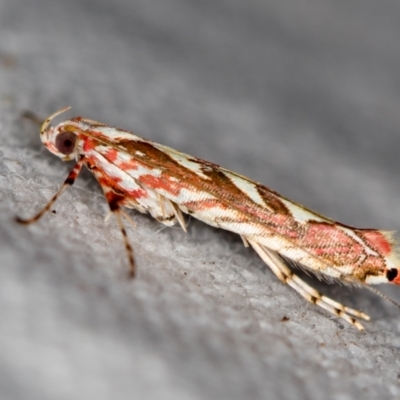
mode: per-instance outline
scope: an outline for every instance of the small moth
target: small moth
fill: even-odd
[[[328,281],[338,281],[345,284],[363,286],[386,298],[386,296],[367,285],[385,283],[400,284],[399,263],[392,233],[374,229],[359,229],[336,222],[306,208],[282,196],[261,184],[212,163],[179,152],[163,145],[141,138],[130,132],[80,117],[64,121],[53,127],[49,125],[55,117],[69,109],[69,107],[56,112],[43,122],[40,132],[41,141],[48,150],[65,161],[76,160],[76,164],[59,190],[37,215],[29,219],[16,219],[21,223],[28,224],[38,220],[43,214],[50,210],[53,204],[65,189],[73,184],[84,165],[95,175],[103,191],[111,211],[115,215],[121,230],[129,260],[131,277],[135,277],[136,269],[133,254],[123,223],[123,216],[128,217],[121,207],[132,208],[144,213],[150,213],[155,219],[168,226],[179,223],[186,233],[184,214],[188,214],[212,226],[228,230],[241,236],[246,247],[251,246],[279,279],[290,286],[306,299],[362,330],[362,326],[358,319],[370,320],[369,316],[360,311],[345,306],[323,295],[306,283],[289,268],[289,262]]]

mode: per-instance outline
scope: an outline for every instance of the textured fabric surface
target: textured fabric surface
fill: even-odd
[[[239,237],[190,219],[188,236],[178,228],[165,228],[151,218],[133,213],[137,228],[127,227],[140,271],[136,282],[126,280],[127,259],[116,221],[103,222],[108,208],[94,179],[86,172],[41,221],[26,228],[13,222],[16,214],[27,217],[40,209],[62,183],[70,167],[41,147],[37,126],[18,117],[27,108],[44,117],[67,104],[73,106],[69,116],[80,115],[132,130],[144,137],[209,160],[260,181],[287,196],[342,222],[362,227],[400,228],[399,198],[400,99],[400,2],[394,1],[350,0],[342,3],[332,0],[204,0],[67,0],[0,1],[0,399],[231,399],[388,399],[400,395],[399,310],[368,291],[317,284],[326,294],[372,315],[364,334],[309,304],[275,278],[253,251],[244,248]],[[399,289],[383,286],[385,293],[400,300]]]

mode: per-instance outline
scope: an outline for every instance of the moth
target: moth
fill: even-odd
[[[121,230],[129,260],[131,277],[135,277],[136,269],[133,254],[123,223],[123,216],[128,217],[123,208],[135,209],[142,213],[149,213],[158,221],[168,226],[178,223],[186,233],[186,226],[183,214],[187,214],[212,226],[233,232],[241,236],[246,247],[251,246],[279,279],[290,286],[308,301],[341,318],[359,329],[364,329],[359,319],[370,320],[369,316],[360,311],[348,307],[323,295],[308,284],[292,271],[289,264],[294,264],[322,279],[365,287],[386,298],[386,296],[367,285],[385,283],[400,284],[399,265],[395,240],[390,232],[374,229],[359,229],[334,221],[308,209],[259,183],[207,161],[193,157],[137,136],[133,133],[98,122],[80,117],[76,117],[53,126],[49,125],[55,117],[69,109],[69,106],[56,112],[43,122],[40,132],[41,141],[48,150],[65,161],[76,160],[75,165],[58,191],[38,214],[29,219],[16,218],[21,223],[29,224],[36,221],[51,208],[53,204],[65,189],[73,184],[84,165],[94,174],[102,189],[111,211],[116,217]]]

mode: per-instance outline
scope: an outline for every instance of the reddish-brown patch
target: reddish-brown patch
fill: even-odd
[[[140,164],[135,160],[133,159],[129,161],[120,162],[117,164],[119,168],[125,171],[128,170],[137,170]]]
[[[177,185],[176,182],[171,181],[170,177],[164,175],[160,176],[155,176],[150,174],[141,175],[138,179],[139,182],[152,189],[164,190],[170,193],[174,196],[178,196],[182,185]]]
[[[118,151],[117,150],[113,148],[109,148],[104,154],[104,157],[109,161],[113,163],[117,160],[118,155]]]
[[[261,197],[268,207],[275,213],[287,216],[291,216],[290,212],[283,202],[280,199],[280,195],[279,195],[263,185],[257,184],[256,188]]]
[[[83,142],[84,140],[83,149],[86,152],[88,152],[94,149],[98,143],[94,140],[88,137],[84,136],[83,137]]]
[[[144,190],[140,188],[139,189],[131,190],[125,190],[121,188],[121,190],[124,190],[127,194],[130,197],[136,199],[146,198],[148,197],[148,193]]]
[[[98,172],[101,173],[101,174],[98,180],[103,185],[107,186],[111,188],[117,187],[119,182],[121,182],[121,179],[117,177],[111,177],[99,169],[98,168]]]

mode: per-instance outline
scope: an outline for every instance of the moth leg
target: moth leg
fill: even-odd
[[[104,218],[104,223],[108,223],[113,213],[110,211],[109,210],[107,214]]]
[[[125,193],[121,191],[117,188],[113,187],[103,180],[103,171],[98,168],[91,160],[87,160],[86,165],[88,168],[94,175],[98,181],[102,189],[110,209],[110,213],[114,214],[120,229],[123,239],[130,266],[129,273],[129,278],[134,278],[136,274],[136,267],[134,259],[133,250],[128,238],[123,222],[122,216],[127,216],[125,212],[122,211],[121,206],[124,206],[132,208],[136,208],[137,203],[134,198],[127,198]],[[126,218],[131,222],[133,222],[130,218]]]
[[[135,228],[137,227],[137,225],[130,215],[126,212],[124,210],[120,209],[120,212],[131,225]]]
[[[160,206],[161,214],[164,220],[165,216],[165,210],[164,205],[163,196],[161,196],[158,192],[157,194],[157,198]]]
[[[185,233],[187,233],[187,230],[185,220],[181,211],[177,204],[171,201],[170,201],[172,205],[175,216],[180,225]]]
[[[121,208],[120,207],[120,212],[125,218],[129,223],[131,225],[135,228],[137,227],[137,225],[134,220],[130,217],[130,215]],[[112,210],[111,212],[110,210],[105,217],[104,220],[105,223],[107,223],[110,219],[113,214]]]
[[[126,215],[121,209],[117,202],[109,201],[110,210],[115,216],[118,224],[120,228],[129,262],[130,269],[129,274],[130,279],[136,277],[136,267],[134,259],[133,250],[128,238],[126,230],[123,223],[122,215]]]
[[[360,330],[365,328],[353,317],[369,320],[369,316],[357,310],[345,306],[321,294],[292,272],[280,258],[277,253],[249,239],[248,241],[254,249],[280,280],[290,286],[306,299],[312,303],[317,305],[335,315],[343,319]]]
[[[63,184],[60,188],[49,201],[46,205],[41,211],[31,218],[27,219],[23,219],[19,217],[16,217],[16,221],[22,224],[30,224],[38,220],[47,212],[48,212],[56,201],[66,189],[68,187],[73,185],[81,170],[83,163],[84,159],[85,158],[81,157],[70,172],[65,180]]]
[[[171,206],[173,212],[176,219],[186,234],[187,232],[185,220],[181,211],[178,205],[165,197],[157,193],[157,198],[160,206],[161,212],[163,219],[166,219],[165,206]]]
[[[245,247],[249,247],[249,243],[246,237],[242,235],[240,235],[241,238]]]

